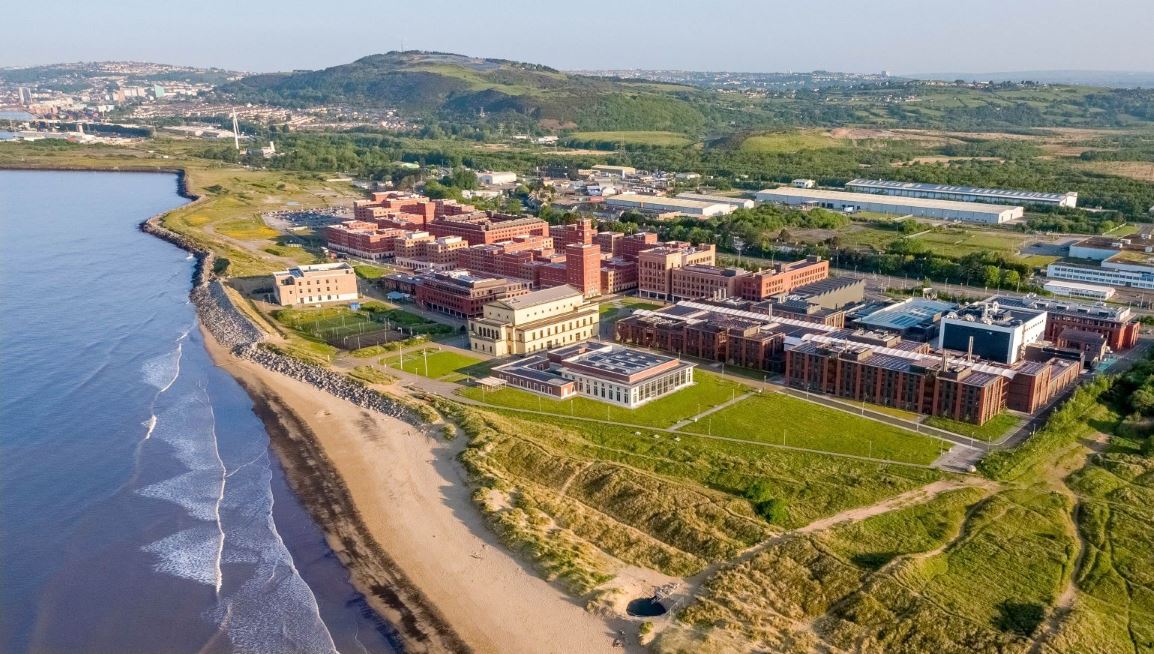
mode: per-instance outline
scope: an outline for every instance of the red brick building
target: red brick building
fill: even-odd
[[[1085,304],[1066,300],[1039,298],[1020,298],[1005,296],[993,296],[986,302],[996,302],[1001,306],[1013,307],[1017,306],[1046,311],[1047,315],[1044,338],[1057,344],[1067,330],[1100,334],[1110,349],[1117,352],[1131,348],[1137,344],[1140,326],[1134,313],[1127,307]]]
[[[516,237],[530,235],[549,237],[549,224],[535,217],[513,216],[476,212],[449,216],[437,219],[428,225],[428,231],[437,236],[458,236],[472,245],[490,244],[512,240]]]
[[[484,304],[496,300],[523,295],[529,293],[529,286],[527,282],[496,277],[488,277],[473,274],[465,270],[442,271],[421,276],[415,285],[415,295],[417,304],[423,308],[463,319],[472,318],[482,315]]]
[[[926,353],[860,341],[856,334],[843,332],[835,335],[812,335],[786,348],[785,377],[789,385],[807,390],[975,424],[983,424],[1007,408],[1032,413],[1074,384],[1082,369],[1078,362],[1055,358],[1044,362],[1024,361],[1012,366],[987,362],[972,362],[962,358],[948,359]]]
[[[369,259],[380,259],[394,255],[394,242],[396,237],[405,235],[404,230],[394,228],[382,229],[374,222],[356,221],[346,221],[336,225],[330,225],[325,228],[325,234],[327,245],[330,249]]]
[[[759,271],[742,279],[736,294],[743,299],[759,301],[777,295],[788,292],[797,287],[826,279],[829,274],[829,262],[817,256],[810,256],[803,260],[790,263],[777,264],[773,268]]]
[[[586,298],[601,295],[601,264],[602,254],[599,247],[591,243],[571,243],[565,247],[565,255],[566,283],[581,290]]]

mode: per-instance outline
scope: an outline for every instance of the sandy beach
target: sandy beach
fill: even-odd
[[[253,398],[255,410],[265,422],[293,489],[326,532],[331,545],[349,567],[355,585],[370,598],[370,603],[399,630],[411,651],[448,652],[466,651],[516,653],[620,652],[612,640],[624,624],[589,613],[578,602],[542,579],[525,563],[504,550],[471,501],[470,490],[456,457],[465,443],[431,438],[405,422],[366,410],[246,360],[233,357],[204,332],[213,360],[239,380]],[[624,651],[641,651],[634,641],[626,644]]]

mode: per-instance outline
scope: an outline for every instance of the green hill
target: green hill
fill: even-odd
[[[623,81],[568,74],[540,65],[443,53],[405,51],[367,56],[351,63],[320,70],[255,75],[221,86],[216,90],[237,100],[263,102],[293,107],[327,104],[395,107],[407,113],[461,118],[486,114],[506,114],[549,126],[587,129],[700,131],[707,120],[700,106],[707,93],[691,87],[638,81]]]

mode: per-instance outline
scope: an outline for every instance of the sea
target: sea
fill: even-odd
[[[183,204],[174,175],[100,172],[0,171],[0,652],[236,652],[400,652],[394,630],[370,609],[325,541],[321,531],[293,495],[270,448],[269,437],[241,386],[209,360],[188,294],[193,261],[186,252],[137,230],[141,220]]]

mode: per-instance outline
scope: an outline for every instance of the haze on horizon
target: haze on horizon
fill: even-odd
[[[1089,6],[1079,0],[972,0],[964,5],[940,0],[879,0],[873,3],[827,0],[823,9],[794,2],[719,0],[709,3],[641,0],[610,7],[512,0],[502,3],[445,2],[434,4],[356,0],[320,5],[299,0],[162,4],[140,0],[63,0],[54,4],[49,25],[42,5],[20,2],[4,10],[8,28],[0,45],[0,66],[24,66],[76,61],[133,60],[261,72],[320,68],[346,63],[369,54],[404,49],[434,50],[539,63],[562,69],[672,69],[754,72],[829,70],[849,72],[889,71],[896,74],[1064,70],[1154,71],[1154,17],[1147,0],[1101,0]]]

